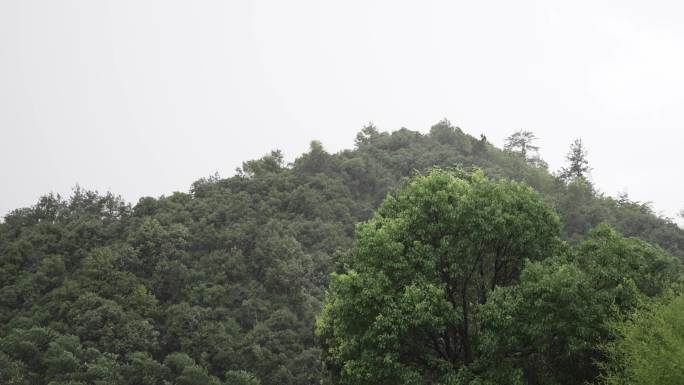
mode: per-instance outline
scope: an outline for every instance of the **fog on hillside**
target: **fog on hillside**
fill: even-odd
[[[6,0],[0,6],[0,177],[0,384],[17,385],[640,385],[681,385],[684,378],[684,242],[684,186],[680,180],[682,47],[684,37],[678,3],[583,2],[405,3],[384,1],[329,3],[309,1],[166,2]]]

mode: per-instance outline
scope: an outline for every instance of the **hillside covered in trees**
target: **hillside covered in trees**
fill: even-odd
[[[566,168],[553,173],[537,154],[532,133],[515,132],[502,150],[442,120],[426,134],[403,129],[388,134],[368,125],[357,135],[355,148],[330,155],[318,141],[289,165],[278,151],[244,163],[235,176],[203,178],[193,183],[188,193],[142,198],[133,206],[114,195],[76,189],[69,199],[47,194],[32,207],[13,210],[0,225],[0,384],[179,384],[281,385],[338,384],[544,384],[623,383],[624,376],[647,383],[649,373],[676,372],[678,366],[629,371],[639,367],[640,330],[656,330],[682,314],[681,299],[677,299],[684,249],[684,231],[670,220],[656,215],[647,204],[601,195],[586,177],[590,169],[581,140],[572,144]],[[672,360],[682,359],[682,328],[670,330]],[[652,344],[662,340],[661,335],[651,335]]]

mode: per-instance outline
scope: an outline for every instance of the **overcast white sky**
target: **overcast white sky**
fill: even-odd
[[[289,161],[307,149],[311,139],[318,139],[332,152],[352,147],[355,133],[369,120],[385,131],[405,127],[423,132],[444,117],[474,136],[483,133],[498,146],[513,130],[526,129],[537,133],[544,158],[557,170],[573,138],[581,137],[588,146],[595,184],[610,196],[626,190],[634,199],[653,201],[655,209],[673,218],[684,205],[684,179],[681,172],[684,130],[684,3],[677,1],[362,1],[248,1],[0,0],[0,216],[14,208],[32,205],[40,195],[52,191],[65,194],[77,183],[86,188],[116,192],[132,203],[142,196],[187,191],[192,181],[216,172],[229,177],[240,164],[278,147]]]

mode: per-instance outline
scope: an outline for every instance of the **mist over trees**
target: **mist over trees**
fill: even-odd
[[[534,134],[522,131],[510,136],[505,151],[442,120],[425,134],[405,129],[384,133],[369,123],[356,137],[354,149],[331,154],[317,140],[290,165],[278,150],[243,164],[234,176],[225,179],[217,175],[195,181],[188,192],[141,199],[133,206],[114,195],[76,189],[69,198],[46,194],[34,206],[13,211],[0,224],[0,384],[234,384],[253,385],[341,383],[348,384],[562,384],[648,382],[651,374],[663,371],[657,349],[639,358],[634,347],[657,343],[662,336],[673,336],[667,351],[678,357],[681,263],[684,253],[684,233],[672,220],[657,216],[646,203],[601,195],[587,178],[590,170],[583,142],[573,143],[566,168],[554,176],[539,157]],[[654,332],[641,341],[645,328]]]

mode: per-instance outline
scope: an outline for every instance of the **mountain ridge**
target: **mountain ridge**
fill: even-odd
[[[217,383],[230,380],[247,384],[315,384],[321,378],[320,349],[314,342],[313,325],[332,271],[336,270],[341,257],[353,246],[355,225],[370,218],[381,201],[416,172],[422,173],[434,167],[480,168],[489,178],[517,180],[532,187],[561,214],[563,238],[572,244],[584,239],[589,230],[606,221],[627,236],[638,236],[684,259],[684,231],[671,221],[656,215],[649,206],[625,197],[613,198],[599,194],[587,180],[564,180],[515,151],[500,150],[484,138],[474,138],[443,120],[424,134],[406,129],[382,133],[372,126],[365,127],[356,137],[355,148],[330,155],[318,141],[312,141],[309,150],[287,166],[279,150],[243,163],[235,176],[202,178],[193,183],[188,193],[177,192],[167,196],[141,198],[134,206],[109,193],[103,195],[77,188],[69,199],[47,194],[35,206],[11,211],[0,228],[0,363],[37,382],[60,378],[67,369],[54,363],[54,356],[72,363],[73,377],[89,382],[108,369],[116,384],[150,370],[159,381],[176,381],[184,375],[204,378],[201,383]],[[98,373],[89,373],[86,368],[98,368]]]

